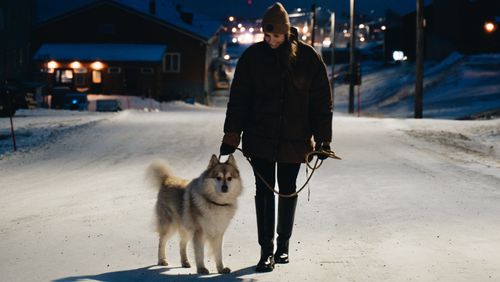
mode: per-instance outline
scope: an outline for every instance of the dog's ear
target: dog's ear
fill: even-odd
[[[229,155],[228,159],[225,163],[229,164],[235,167],[236,167],[236,162],[234,157],[231,153],[231,155]]]
[[[213,154],[210,160],[208,168],[211,168],[215,166],[219,163],[217,156],[214,154]]]

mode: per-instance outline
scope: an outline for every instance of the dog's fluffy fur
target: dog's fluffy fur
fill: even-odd
[[[177,230],[180,235],[180,254],[182,267],[190,267],[186,252],[187,243],[193,238],[196,265],[198,274],[209,274],[204,264],[204,243],[208,242],[214,254],[217,269],[219,273],[229,273],[230,269],[224,266],[222,260],[222,243],[224,233],[235,213],[237,208],[237,199],[243,190],[239,172],[234,158],[231,154],[226,162],[220,163],[215,155],[212,155],[208,168],[198,177],[190,181],[175,177],[166,163],[159,161],[154,161],[147,170],[149,177],[159,189],[156,205],[157,229],[159,236],[158,265],[168,265],[165,254],[165,244],[169,237]]]

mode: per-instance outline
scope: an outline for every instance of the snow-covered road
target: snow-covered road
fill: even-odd
[[[222,277],[216,274],[204,277],[204,281],[410,281],[500,281],[500,120],[481,121],[408,120],[355,118],[336,115],[334,123],[334,150],[343,157],[342,161],[329,160],[317,171],[310,184],[310,200],[305,189],[300,196],[295,228],[291,243],[291,264],[277,266],[273,273],[257,274],[252,271],[259,255],[253,201],[254,190],[251,169],[242,155],[237,156],[245,186],[238,211],[226,234],[223,248],[225,264],[234,272]],[[205,168],[212,153],[217,153],[222,134],[224,109],[195,108],[161,112],[124,111],[118,114],[80,114],[74,128],[38,145],[17,153],[5,153],[0,160],[0,281],[188,281],[196,279],[195,269],[180,269],[176,238],[168,243],[169,267],[156,267],[157,237],[152,228],[155,193],[144,180],[144,170],[153,158],[165,158],[179,176],[188,178],[195,177]],[[31,134],[38,116],[27,116],[20,129]],[[41,114],[51,122],[69,118],[54,112]],[[215,272],[214,262],[211,258],[206,267]],[[6,129],[7,119],[1,119],[0,130]],[[303,168],[299,181],[303,183],[306,174]]]

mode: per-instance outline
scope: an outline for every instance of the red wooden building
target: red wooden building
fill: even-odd
[[[40,72],[40,79],[48,84],[49,91],[55,93],[54,89],[66,89],[94,94],[130,95],[154,98],[163,101],[193,98],[204,103],[207,93],[212,92],[213,84],[211,80],[210,65],[219,55],[219,36],[220,23],[198,14],[186,12],[179,6],[175,6],[167,0],[135,1],[119,0],[95,1],[66,11],[57,15],[48,14],[44,20],[42,11],[40,23],[35,27],[33,40],[34,58]]]

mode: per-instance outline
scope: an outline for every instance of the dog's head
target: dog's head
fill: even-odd
[[[214,194],[219,198],[235,198],[241,194],[242,190],[242,185],[238,168],[234,157],[231,154],[226,162],[219,162],[219,161],[216,155],[212,155],[208,167],[206,171],[206,177],[205,181],[207,181],[211,189],[210,194]]]

